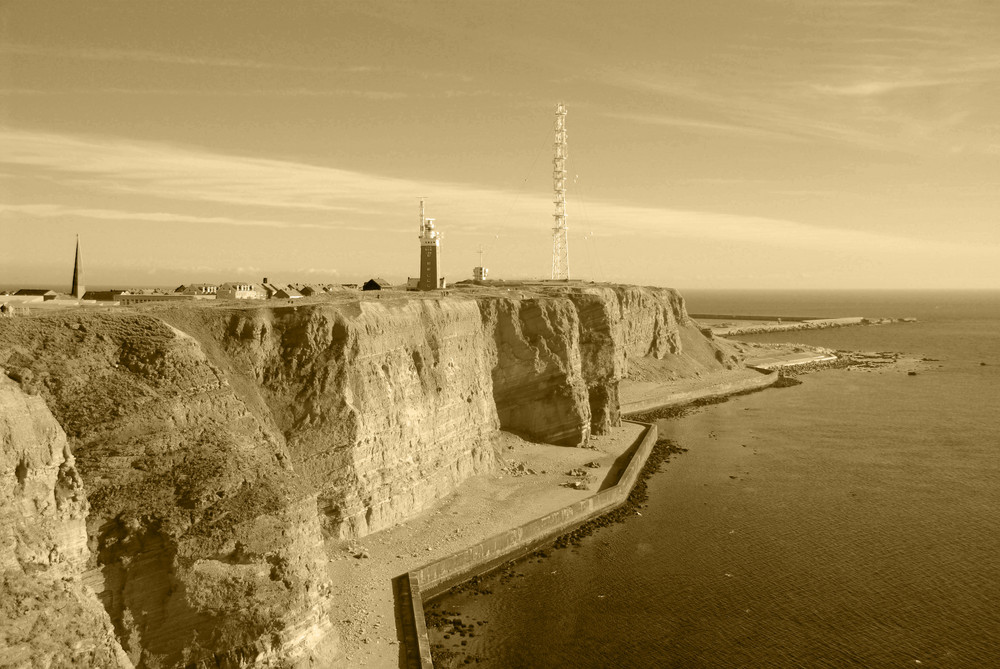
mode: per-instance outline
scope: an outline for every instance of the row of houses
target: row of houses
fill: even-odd
[[[265,278],[261,283],[251,283],[229,282],[221,284],[197,283],[181,285],[174,290],[175,294],[199,297],[213,297],[217,299],[296,299],[329,293],[341,292],[346,289],[357,289],[358,285],[352,284],[343,285],[327,284],[298,284],[278,285],[270,282]]]
[[[393,284],[377,276],[362,284],[296,284],[280,285],[270,282],[265,278],[261,283],[241,282],[228,282],[220,284],[206,283],[192,283],[179,286],[171,293],[158,289],[108,290],[91,290],[84,293],[81,299],[85,301],[114,302],[127,306],[148,303],[208,299],[239,300],[243,299],[260,300],[276,299],[281,300],[292,300],[319,295],[342,293],[346,291],[391,289]],[[21,311],[15,309],[14,304],[46,301],[67,297],[49,289],[20,289],[7,301],[1,316],[21,315]]]

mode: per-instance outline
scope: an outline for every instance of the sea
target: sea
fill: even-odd
[[[920,667],[1000,667],[1000,292],[832,291],[684,291],[689,312],[914,318],[918,322],[748,336],[748,342],[790,341],[845,350],[903,352],[923,359],[913,376],[901,368],[878,370],[827,370],[802,375],[800,385],[739,396],[657,424],[661,435],[686,448],[650,479],[648,504],[626,523],[598,530],[575,547],[550,551],[549,557],[518,562],[512,575],[491,584],[493,594],[449,593],[428,604],[459,613],[476,631],[474,636],[443,640],[439,630],[431,638],[454,653],[443,666],[516,667]]]

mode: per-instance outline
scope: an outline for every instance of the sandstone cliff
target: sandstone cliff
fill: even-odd
[[[43,402],[68,436],[89,502],[66,516],[77,542],[63,549],[104,606],[98,608],[82,586],[72,591],[111,627],[118,645],[92,643],[126,666],[300,667],[328,665],[340,652],[337,632],[329,614],[331,603],[323,538],[347,539],[386,528],[416,513],[472,475],[494,467],[494,443],[501,428],[540,442],[577,446],[619,422],[618,386],[622,379],[692,377],[736,364],[724,342],[705,339],[688,319],[680,295],[668,289],[573,284],[457,290],[447,298],[403,294],[307,301],[293,306],[204,304],[139,311],[65,312],[10,321],[0,326],[0,363],[39,409]],[[0,496],[0,523],[18,517],[16,500]],[[18,471],[18,458],[5,441],[1,473]],[[67,449],[55,467],[74,463]]]
[[[84,580],[98,593],[124,651],[136,666],[241,666],[271,662],[284,666],[307,666],[314,653],[335,654],[336,636],[327,614],[325,558],[314,496],[292,470],[281,437],[270,432],[232,391],[220,370],[209,362],[196,341],[153,318],[124,313],[42,317],[13,321],[3,329],[5,365],[26,390],[40,395],[72,439],[77,462],[92,504],[86,523],[89,546]]]
[[[625,378],[692,376],[738,365],[736,354],[725,342],[706,339],[688,318],[682,297],[672,289],[614,285],[554,287],[517,289],[517,296],[477,295],[487,333],[492,332],[495,347],[490,347],[494,396],[502,428],[542,442],[567,445],[584,445],[590,434],[601,434],[620,423],[618,384]]]
[[[217,343],[234,376],[251,380],[286,439],[293,466],[317,495],[322,521],[331,535],[346,538],[385,528],[416,512],[472,474],[489,470],[495,458],[492,445],[498,423],[479,312],[474,302],[423,300],[391,304],[352,301],[346,304],[204,312],[178,322],[204,340]]]
[[[133,666],[118,643],[109,615],[80,579],[88,556],[86,525],[88,504],[64,433],[40,398],[30,397],[5,376],[0,376],[0,580],[0,664],[6,667],[65,666],[123,668]]]

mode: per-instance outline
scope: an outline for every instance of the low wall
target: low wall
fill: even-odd
[[[818,316],[810,316],[806,317],[800,316],[779,316],[757,315],[719,314],[693,314],[689,313],[689,317],[696,320],[700,319],[711,320],[757,321],[802,321],[823,318]]]
[[[882,323],[884,319],[874,321],[863,317],[845,317],[847,318],[814,319],[797,322],[789,322],[769,324],[757,323],[709,328],[714,335],[726,337],[740,335],[821,329],[868,324],[874,322]]]
[[[406,648],[407,666],[432,669],[422,601],[495,566],[529,552],[546,541],[622,504],[628,497],[657,439],[657,427],[648,423],[628,463],[620,475],[616,484],[575,503],[522,525],[493,536],[477,544],[412,571],[400,577],[407,595],[398,601],[404,624],[414,626],[409,630],[404,630],[404,638],[413,636],[417,637],[417,649]]]
[[[622,415],[644,412],[667,407],[681,406],[699,400],[736,394],[762,389],[773,385],[777,380],[779,375],[773,372],[768,371],[739,380],[696,389],[684,392],[672,392],[656,398],[649,398],[628,402],[622,402],[619,408]]]

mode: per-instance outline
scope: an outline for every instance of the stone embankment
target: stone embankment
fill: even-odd
[[[833,328],[855,326],[868,326],[916,322],[913,318],[896,319],[888,318],[845,317],[837,318],[794,318],[738,316],[729,317],[713,315],[701,315],[696,319],[703,329],[715,336],[729,337],[730,336]]]
[[[0,365],[5,371],[5,401],[34,406],[37,429],[3,441],[0,528],[23,528],[45,515],[48,535],[5,529],[5,587],[39,588],[44,574],[64,592],[45,595],[73,601],[92,634],[75,646],[107,666],[306,667],[332,665],[343,657],[335,621],[325,542],[354,538],[394,526],[455,489],[465,479],[496,468],[495,443],[501,429],[538,441],[578,447],[620,423],[619,386],[624,379],[691,377],[739,367],[729,343],[704,337],[686,315],[682,298],[670,289],[577,285],[556,288],[482,291],[446,298],[342,299],[284,307],[215,305],[50,313],[6,320],[0,326]],[[10,621],[32,615],[26,599],[3,597]],[[30,493],[19,471],[37,471],[54,480]],[[72,627],[50,617],[52,638],[73,644]],[[3,627],[8,648],[24,648],[9,625]],[[64,431],[69,448],[59,447],[54,428]],[[51,453],[36,462],[27,452]]]

